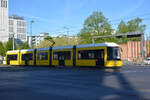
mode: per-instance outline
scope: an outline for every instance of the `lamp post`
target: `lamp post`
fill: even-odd
[[[13,50],[15,50],[15,33],[13,33]]]
[[[31,20],[30,23],[30,45],[32,49],[32,25],[34,22],[34,20]]]

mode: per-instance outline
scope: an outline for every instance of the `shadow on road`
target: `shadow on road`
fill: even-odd
[[[100,85],[104,86],[105,89],[108,90],[107,93],[106,93],[102,96],[99,97],[99,100],[142,100],[144,99],[140,94],[129,81],[128,78],[127,80],[123,73],[121,73],[121,69],[104,69],[104,74],[99,77],[101,77],[101,81],[98,83],[102,83]],[[106,76],[114,76],[117,80],[119,86],[117,86],[121,88],[115,88],[107,86],[106,85],[104,81]],[[108,84],[114,83],[110,81],[110,83]]]
[[[142,100],[144,99],[140,93],[135,89],[133,85],[122,72],[123,69],[108,69],[88,68],[59,68],[39,67],[0,67],[0,71],[7,72],[15,72],[13,73],[8,73],[6,74],[16,74],[16,76],[14,77],[11,75],[6,79],[8,80],[12,80],[8,83],[11,85],[4,87],[10,87],[6,89],[8,90],[12,90],[11,95],[10,97],[4,95],[8,95],[8,93],[4,94],[0,94],[0,98],[1,97],[5,98],[8,97],[8,100],[10,100],[11,96],[15,99],[23,99],[21,100],[34,99],[39,100],[43,99],[47,100],[51,98],[53,100]],[[18,72],[25,72],[23,71],[28,71],[32,73],[23,73],[23,75],[17,74],[15,73]],[[19,90],[21,87],[22,91],[13,91],[15,90]],[[5,92],[1,90],[1,88],[0,87],[1,93],[5,93]],[[5,80],[4,82],[7,81],[3,77],[1,79]],[[15,86],[14,82],[15,83],[20,84]],[[21,94],[16,96],[16,92],[17,93]],[[39,73],[35,71],[37,71],[42,71]],[[20,77],[17,76],[20,75]],[[10,84],[12,83],[13,85]]]

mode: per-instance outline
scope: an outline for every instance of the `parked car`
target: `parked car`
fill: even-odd
[[[144,64],[150,64],[150,57],[149,57],[144,60]]]

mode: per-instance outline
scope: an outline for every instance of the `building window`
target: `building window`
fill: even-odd
[[[20,27],[22,26],[23,27],[27,26],[26,25],[26,23],[22,21],[17,21],[17,26]]]
[[[21,33],[21,29],[19,28],[17,28],[17,33]]]
[[[25,27],[26,25],[26,23],[24,22],[22,22],[21,26]]]
[[[21,21],[17,21],[17,26],[20,27],[21,25]]]
[[[17,33],[26,33],[26,29],[24,28],[17,28]]]
[[[22,40],[23,38],[25,40],[26,39],[26,35],[22,34],[17,34],[17,38]]]
[[[9,27],[9,32],[14,32],[13,27]]]
[[[6,0],[5,6],[7,9],[7,2]]]
[[[1,0],[1,7],[7,8],[7,1],[3,0]]]
[[[9,20],[9,25],[13,25],[13,20]]]

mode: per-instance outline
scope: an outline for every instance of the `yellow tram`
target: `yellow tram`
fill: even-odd
[[[20,62],[19,65],[34,65],[34,58],[35,60],[34,55],[35,57],[34,49],[29,49],[25,50],[20,50],[19,55],[20,55],[19,60],[20,58]]]
[[[14,50],[16,51],[8,51],[6,55],[6,64],[11,65],[20,65],[20,51],[18,50]]]
[[[6,55],[6,63],[9,65],[21,65],[38,66],[72,66],[81,67],[85,66],[92,67],[120,67],[123,65],[121,59],[120,52],[120,48],[118,44],[114,43],[99,43],[97,44],[86,44],[82,45],[66,46],[56,47],[46,48],[32,49],[24,50],[8,51]]]

